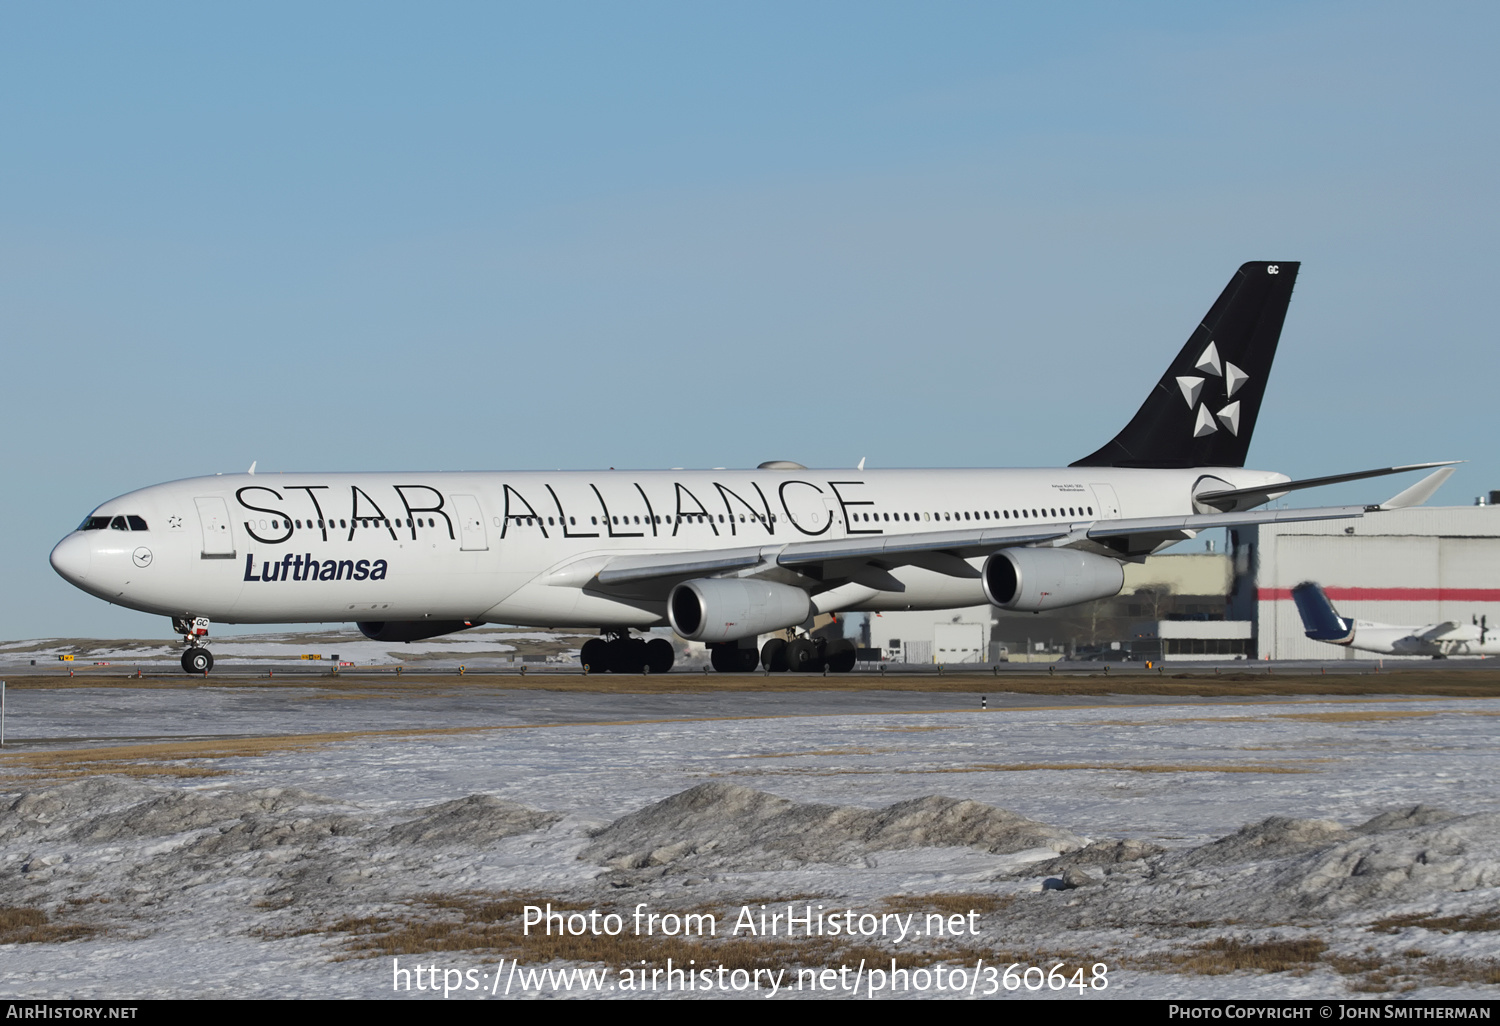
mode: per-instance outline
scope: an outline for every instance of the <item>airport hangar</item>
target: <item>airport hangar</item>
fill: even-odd
[[[870,614],[860,644],[887,662],[929,663],[1048,662],[1071,658],[1159,660],[1366,660],[1380,657],[1307,639],[1290,590],[1308,579],[1322,584],[1342,616],[1393,624],[1421,625],[1482,619],[1500,629],[1500,490],[1470,506],[1413,508],[1385,512],[1356,520],[1263,525],[1229,531],[1228,552],[1166,553],[1126,567],[1125,588],[1114,598],[1038,614],[1011,613],[992,606]]]

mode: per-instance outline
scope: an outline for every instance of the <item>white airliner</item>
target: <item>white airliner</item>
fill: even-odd
[[[1355,649],[1388,655],[1413,655],[1434,657],[1500,655],[1500,638],[1488,630],[1486,617],[1472,617],[1470,625],[1452,621],[1416,626],[1401,626],[1340,617],[1322,587],[1315,582],[1305,582],[1293,588],[1292,593],[1308,638]]]
[[[1122,565],[1213,527],[1351,517],[1425,501],[1452,470],[1446,463],[1393,467],[1301,481],[1243,467],[1299,264],[1254,261],[1240,268],[1126,428],[1100,450],[1062,469],[813,471],[779,460],[741,471],[245,474],[190,479],[142,489],[102,504],[51,552],[52,566],[75,586],[115,604],[169,616],[187,644],[181,663],[190,674],[209,670],[208,623],[354,622],[369,638],[399,642],[437,636],[487,622],[537,626],[596,626],[603,636],[586,643],[581,658],[594,670],[666,672],[674,650],[663,638],[648,643],[629,632],[669,624],[683,638],[709,643],[717,670],[853,668],[853,645],[813,638],[805,630],[814,615],[831,612],[965,607],[990,602],[1008,610],[1039,611],[1116,595],[1123,585]],[[1382,505],[1246,512],[1294,489],[1429,467],[1444,467]],[[785,632],[757,650],[757,636]]]

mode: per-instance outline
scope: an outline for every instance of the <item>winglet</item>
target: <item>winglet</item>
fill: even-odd
[[[1391,510],[1421,505],[1427,501],[1455,471],[1456,467],[1448,466],[1437,470],[1411,486],[1374,508],[1378,510]]]

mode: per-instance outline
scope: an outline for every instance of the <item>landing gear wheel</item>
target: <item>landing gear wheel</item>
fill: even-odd
[[[600,673],[609,672],[611,668],[610,650],[606,641],[601,638],[592,638],[584,643],[580,651],[580,662],[587,667],[590,673]]]
[[[203,648],[194,647],[186,650],[181,657],[181,664],[185,672],[195,675],[205,674],[211,670],[214,664],[214,660],[210,651]]]
[[[630,638],[616,641],[615,673],[641,674],[646,666],[648,644],[642,639]]]
[[[656,638],[646,643],[646,666],[651,674],[664,674],[670,672],[675,660],[675,652],[671,643],[664,638]]]
[[[848,673],[853,669],[857,659],[857,650],[853,642],[846,639],[839,639],[830,642],[827,648],[827,666],[830,672],[837,673]]]
[[[780,638],[774,638],[767,641],[760,651],[760,659],[762,667],[769,672],[785,672],[788,668],[786,654],[787,642]]]
[[[737,650],[733,645],[715,644],[710,647],[710,659],[713,669],[718,672],[732,672],[738,669],[738,661]]]
[[[817,647],[813,641],[802,637],[786,643],[785,654],[785,659],[788,670],[792,672],[811,672],[816,670],[819,661]]]
[[[742,648],[733,642],[715,644],[711,646],[711,664],[717,672],[753,672],[759,664],[760,659],[758,650],[754,648]]]

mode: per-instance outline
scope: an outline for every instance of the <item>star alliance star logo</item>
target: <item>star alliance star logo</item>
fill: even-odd
[[[1215,413],[1211,413],[1207,402],[1199,403],[1207,378],[1193,375],[1177,376],[1176,381],[1189,408],[1196,410],[1193,438],[1202,438],[1219,430],[1216,420],[1237,437],[1240,418],[1240,403],[1232,398],[1249,378],[1248,374],[1231,362],[1221,360],[1214,342],[1210,341],[1193,367],[1202,374],[1222,379],[1224,383],[1226,404]]]

